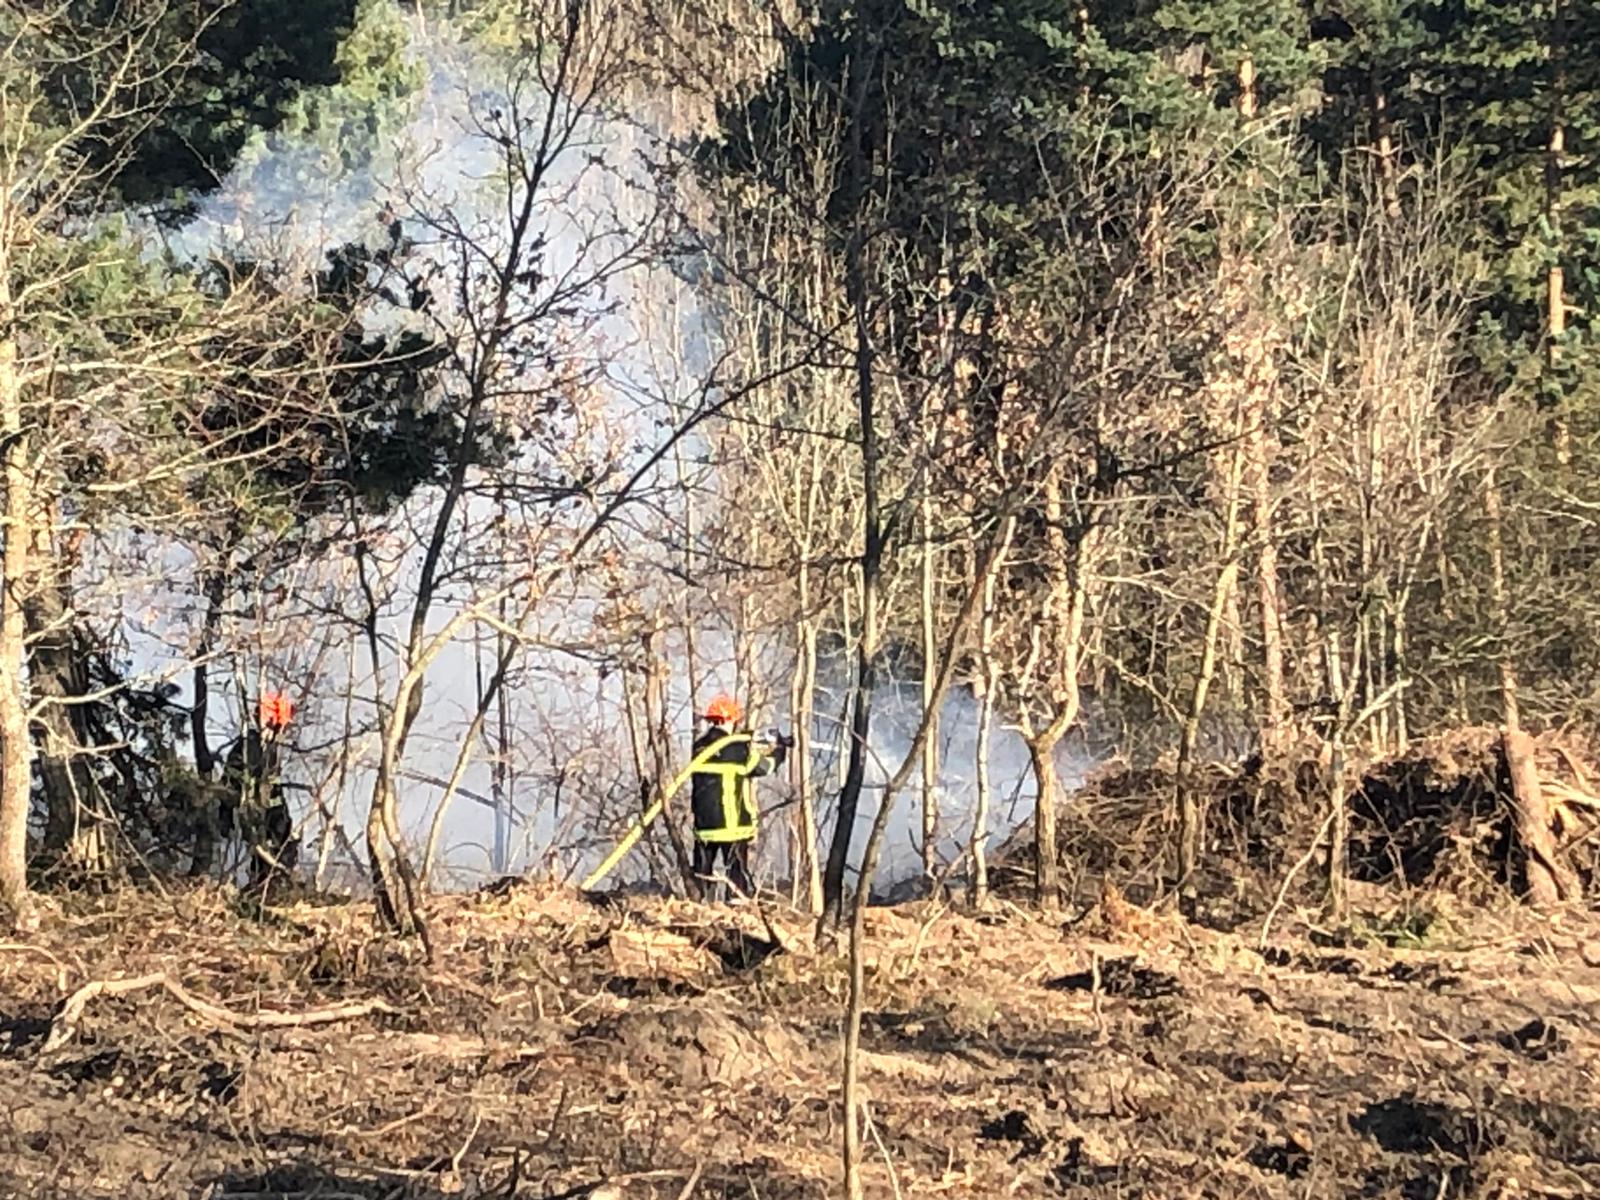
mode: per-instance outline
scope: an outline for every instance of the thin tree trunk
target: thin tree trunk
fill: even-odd
[[[838,787],[843,788],[848,772],[850,728],[850,708],[853,696],[847,692],[838,717],[834,724],[834,738],[833,753],[837,771]],[[842,653],[850,656],[853,664],[855,653],[859,646],[852,608],[855,590],[852,586],[846,586],[840,590],[839,601],[841,622],[840,627]]]
[[[987,857],[988,826],[992,809],[992,775],[989,764],[995,709],[994,691],[998,683],[998,669],[991,654],[985,654],[975,746],[975,768],[976,798],[969,852],[972,874],[969,896],[974,907],[981,910],[987,907],[989,899],[989,881]]]
[[[1346,755],[1345,744],[1360,667],[1360,637],[1353,639],[1355,650],[1347,675],[1339,631],[1334,620],[1331,575],[1324,546],[1319,499],[1313,483],[1308,506],[1313,523],[1311,554],[1317,593],[1317,610],[1323,615],[1318,624],[1327,690],[1334,702],[1333,711],[1321,715],[1329,723],[1320,727],[1328,754],[1327,790],[1329,843],[1324,880],[1328,904],[1336,916],[1342,915],[1345,902],[1348,837],[1344,785]]]
[[[634,668],[632,664],[625,664],[619,673],[622,687],[622,707],[635,776],[638,808],[641,815],[649,809],[653,803],[659,786],[647,756],[645,727],[649,720],[648,712],[641,714],[633,680]],[[652,877],[659,878],[660,863],[655,842],[651,837],[645,837],[639,845],[650,867]],[[691,879],[689,895],[693,898],[699,895],[698,881]]]
[[[644,652],[646,657],[643,703],[646,725],[646,745],[655,779],[654,792],[659,795],[666,782],[676,775],[666,695],[667,663],[660,650],[666,623],[664,615],[658,611],[653,625],[645,636]],[[681,825],[672,812],[670,799],[665,797],[662,818],[680,877],[688,893],[692,895],[696,881],[690,852]]]
[[[1224,644],[1226,649],[1222,665],[1229,708],[1233,714],[1245,713],[1246,675],[1245,631],[1240,598],[1241,589],[1237,585],[1230,590],[1225,605],[1223,627]]]
[[[357,554],[357,572],[365,601],[363,631],[371,663],[380,747],[364,830],[376,917],[381,925],[401,933],[421,932],[426,946],[426,934],[410,868],[404,855],[398,828],[397,801],[394,777],[405,735],[405,714],[412,711],[413,671],[408,671],[402,678],[390,706],[384,693],[378,603],[369,581],[365,556]]]
[[[824,882],[825,912],[836,922],[843,921],[844,879],[865,777],[879,650],[879,593],[883,543],[878,481],[878,447],[873,372],[873,351],[868,320],[863,238],[859,232],[850,241],[847,254],[846,277],[854,317],[858,412],[861,435],[864,539],[861,566],[861,632],[857,650],[851,708],[849,760],[839,798],[837,822],[830,847]],[[859,144],[855,147],[856,174],[863,172]],[[857,71],[865,73],[867,64],[858,64]],[[859,143],[859,129],[853,137]]]
[[[1256,543],[1256,576],[1261,625],[1264,689],[1261,737],[1262,749],[1270,757],[1281,749],[1286,730],[1289,710],[1287,699],[1282,638],[1282,606],[1272,500],[1266,423],[1268,418],[1266,398],[1256,394],[1246,419],[1246,435],[1244,440],[1246,483],[1252,502],[1252,522]]]
[[[1219,636],[1239,572],[1240,483],[1242,474],[1242,453],[1235,449],[1224,482],[1226,504],[1221,552],[1223,564],[1216,579],[1203,637],[1201,661],[1192,688],[1189,707],[1182,728],[1175,779],[1179,826],[1178,887],[1186,890],[1191,884],[1198,865],[1201,841],[1200,814],[1194,783],[1194,764],[1199,734],[1209,690],[1216,671]]]
[[[215,854],[219,817],[213,788],[216,766],[215,754],[209,739],[209,659],[215,649],[225,595],[229,559],[225,555],[222,564],[205,576],[204,589],[207,606],[196,651],[196,664],[193,671],[193,702],[190,714],[190,726],[196,770],[200,783],[193,850],[188,873],[191,878],[202,877],[210,872]]]
[[[1042,911],[1053,911],[1059,907],[1059,849],[1057,827],[1057,808],[1059,797],[1058,773],[1054,756],[1059,739],[1046,732],[1028,740],[1027,744],[1036,787],[1035,830],[1034,847],[1035,903]]]
[[[1000,678],[1000,663],[994,652],[996,629],[996,594],[999,577],[1004,568],[1016,525],[1015,516],[1008,516],[1003,527],[994,565],[982,580],[982,612],[979,643],[980,668],[982,672],[979,719],[977,728],[975,769],[977,796],[970,845],[972,876],[971,896],[973,905],[980,909],[987,907],[989,896],[987,853],[988,826],[992,805],[992,777],[990,767],[991,738]]]
[[[1346,729],[1355,688],[1353,680],[1350,686],[1342,689],[1338,709],[1330,739],[1327,802],[1330,810],[1328,860],[1326,877],[1328,906],[1334,919],[1344,919],[1348,905],[1348,830]],[[1336,664],[1339,656],[1337,632],[1330,634],[1330,652]]]
[[[837,924],[844,916],[844,880],[866,769],[879,650],[879,591],[884,538],[879,499],[879,465],[874,372],[874,351],[868,305],[866,204],[871,183],[864,143],[863,120],[851,120],[849,126],[849,148],[846,192],[853,223],[844,253],[844,284],[854,326],[854,361],[861,454],[863,552],[861,562],[861,635],[857,650],[851,708],[849,759],[839,797],[837,819],[824,878],[825,913]],[[855,23],[849,67],[851,111],[864,115],[869,88],[877,76],[878,47],[864,19]],[[849,1200],[860,1200],[859,1131],[852,1108],[846,1124],[844,1150]]]
[[[98,781],[90,767],[82,711],[78,703],[89,691],[71,607],[71,553],[54,555],[48,530],[35,529],[34,561],[52,563],[51,579],[40,574],[23,605],[26,637],[30,643],[29,675],[36,715],[33,727],[43,737],[35,752],[46,801],[45,851],[82,871],[96,873],[109,866],[104,825],[109,816]]]
[[[1391,121],[1389,117],[1387,93],[1382,84],[1377,63],[1373,62],[1369,70],[1369,99],[1371,115],[1371,136],[1377,159],[1382,200],[1385,213],[1391,220],[1400,218],[1401,210],[1397,183],[1398,173]]]
[[[491,764],[491,798],[493,802],[494,830],[492,869],[497,876],[503,877],[509,872],[509,849],[512,825],[510,778],[509,713],[505,686],[500,686],[495,695],[495,731],[496,743]],[[498,627],[495,631],[496,662],[509,662],[512,651],[506,631],[510,618],[509,594],[502,594],[497,604]],[[498,553],[502,562],[510,561],[511,551],[505,514],[506,494],[504,487],[496,487]]]
[[[1443,533],[1435,532],[1435,545],[1440,597],[1439,604],[1440,613],[1448,627],[1454,627],[1459,617],[1452,580],[1450,562]],[[1473,715],[1469,697],[1469,690],[1465,672],[1458,666],[1449,672],[1451,702],[1450,713],[1455,722],[1463,726],[1472,724]]]
[[[931,731],[932,720],[947,691],[953,667],[966,637],[974,611],[1001,554],[998,539],[986,548],[979,575],[967,593],[949,629],[943,646],[931,705],[926,706],[905,757],[884,787],[881,804],[875,815],[863,853],[861,877],[850,907],[848,960],[849,980],[843,1052],[842,1097],[844,1112],[843,1148],[846,1197],[861,1200],[863,1191],[860,1173],[859,1068],[860,1033],[865,1006],[864,943],[865,935],[865,913],[870,897],[870,887],[895,797],[906,782]]]
[[[1517,679],[1510,643],[1510,626],[1503,543],[1502,498],[1495,467],[1491,464],[1484,473],[1484,507],[1487,524],[1487,537],[1490,561],[1490,596],[1498,648],[1498,658],[1503,722],[1507,730],[1521,729]]]
[[[27,880],[27,829],[31,800],[33,743],[28,723],[28,699],[24,677],[26,660],[24,604],[29,594],[32,573],[29,557],[33,511],[32,476],[17,347],[12,332],[15,327],[9,254],[12,220],[6,187],[0,187],[0,460],[4,476],[4,537],[3,578],[0,582],[0,921],[8,919],[20,930],[33,926],[35,917]]]
[[[1562,218],[1562,160],[1565,150],[1565,117],[1567,19],[1566,0],[1555,0],[1552,16],[1549,52],[1552,61],[1551,116],[1545,168],[1546,190],[1546,221],[1555,246],[1547,274],[1547,363],[1553,377],[1559,366],[1562,342],[1566,332],[1566,306],[1564,300],[1564,286]],[[1571,431],[1565,415],[1558,410],[1553,419],[1553,438],[1557,462],[1565,467],[1571,461]]]
[[[345,689],[342,725],[343,741],[340,747],[331,806],[322,810],[324,824],[320,833],[317,864],[315,876],[315,886],[319,892],[325,887],[327,869],[336,836],[343,838],[339,826],[352,754],[353,736],[353,716],[357,663],[357,643],[353,638],[348,649],[347,679]],[[208,798],[205,809],[208,814],[214,811]]]
[[[401,907],[402,887],[396,862],[396,855],[385,837],[382,807],[392,793],[392,787],[380,786],[375,788],[375,793],[369,806],[365,826],[365,835],[377,914],[381,923],[390,928],[404,931],[404,922]]]
[[[1548,807],[1534,759],[1533,742],[1521,726],[1518,698],[1518,684],[1510,639],[1509,603],[1503,542],[1502,497],[1493,465],[1485,471],[1484,494],[1491,568],[1491,600],[1500,643],[1499,654],[1503,724],[1503,744],[1517,836],[1526,857],[1528,898],[1535,907],[1548,908],[1580,894],[1574,875],[1555,849]]]
[[[925,710],[932,700],[933,680],[932,658],[937,651],[935,613],[935,556],[930,536],[933,511],[930,489],[924,487],[920,503],[923,537],[920,560],[920,606],[923,666],[921,686],[923,706]],[[938,791],[939,760],[937,714],[934,714],[930,736],[925,740],[921,764],[922,836],[922,859],[924,876],[930,885],[936,879],[938,865],[937,842],[940,817]]]
[[[1407,678],[1406,659],[1408,648],[1406,634],[1407,628],[1406,615],[1410,594],[1409,582],[1393,603],[1390,622],[1392,633],[1392,652],[1393,674],[1396,679]],[[1397,754],[1404,754],[1408,751],[1410,742],[1410,729],[1406,703],[1408,688],[1403,687],[1397,690],[1391,705],[1394,736],[1394,749]]]
[[[536,225],[546,174],[566,136],[555,131],[560,105],[550,103],[532,153],[526,143],[507,148],[516,183],[507,230],[493,292],[482,321],[474,324],[479,336],[465,352],[468,363],[467,394],[450,471],[441,488],[417,577],[404,646],[403,667],[391,710],[385,714],[380,703],[382,749],[371,798],[367,828],[378,914],[402,933],[417,932],[431,959],[432,951],[416,873],[404,849],[398,815],[395,779],[424,701],[426,668],[448,638],[444,632],[430,639],[426,629],[439,594],[444,558],[456,516],[464,498],[483,423],[508,363],[503,354],[519,323],[507,319],[525,275],[522,269],[541,237]],[[555,49],[549,82],[552,96],[563,93],[577,54],[580,8],[574,6],[566,33]],[[375,626],[375,599],[369,591],[367,636],[376,673],[381,657]],[[466,619],[458,613],[445,624],[451,637]],[[377,844],[386,838],[387,851]]]
[[[1354,704],[1367,663],[1366,643],[1355,637],[1347,670],[1338,629],[1329,624],[1325,645],[1328,676],[1337,701],[1328,738],[1329,762],[1327,777],[1329,816],[1329,844],[1325,879],[1328,910],[1335,919],[1343,920],[1348,908],[1348,869],[1349,829],[1347,791],[1348,737],[1352,727]],[[1322,550],[1319,531],[1315,558],[1319,573],[1326,572],[1326,561]]]
[[[799,595],[801,616],[797,628],[798,662],[791,683],[791,716],[795,741],[792,771],[798,802],[795,820],[799,857],[794,880],[797,890],[803,875],[808,911],[815,916],[823,912],[823,887],[818,852],[812,770],[813,722],[817,665],[817,632],[815,622],[809,615],[810,593],[810,564],[803,555],[799,570]]]
[[[1102,532],[1095,520],[1079,533],[1076,546],[1069,559],[1064,506],[1058,467],[1051,466],[1044,483],[1044,514],[1046,526],[1047,564],[1050,580],[1046,622],[1054,645],[1054,681],[1050,689],[1051,719],[1042,730],[1024,727],[1036,785],[1036,803],[1034,847],[1036,904],[1047,912],[1059,908],[1058,847],[1056,825],[1059,785],[1054,753],[1065,734],[1077,722],[1081,709],[1080,669],[1083,659],[1090,563]]]

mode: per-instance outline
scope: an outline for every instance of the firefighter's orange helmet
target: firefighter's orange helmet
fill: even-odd
[[[732,696],[720,695],[711,700],[705,707],[704,716],[710,722],[721,725],[735,724],[742,718],[742,708]]]
[[[263,728],[281,728],[288,725],[293,720],[295,708],[293,702],[286,694],[276,691],[267,691],[262,694],[259,706],[260,720]]]

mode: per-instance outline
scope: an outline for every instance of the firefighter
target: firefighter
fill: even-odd
[[[250,848],[250,886],[265,886],[275,871],[291,872],[297,862],[299,848],[281,783],[281,747],[294,713],[294,703],[284,694],[270,690],[261,696],[257,724],[235,743],[228,755],[223,772],[229,793],[222,810],[222,830],[230,833],[237,813],[239,834]]]
[[[693,744],[694,759],[708,754],[707,761],[692,772],[691,793],[695,838],[693,869],[703,888],[710,882],[719,857],[725,858],[727,879],[736,892],[747,897],[755,894],[749,853],[757,832],[758,810],[753,799],[751,779],[767,774],[784,762],[789,740],[774,733],[763,743],[747,730],[735,730],[743,715],[738,703],[729,696],[718,696],[707,705],[703,717],[708,726]]]

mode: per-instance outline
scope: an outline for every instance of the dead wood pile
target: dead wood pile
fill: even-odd
[[[1349,873],[1357,880],[1487,894],[1527,892],[1528,856],[1516,833],[1515,800],[1501,732],[1493,727],[1465,727],[1416,741],[1402,754],[1355,761],[1346,795],[1349,808]],[[1252,881],[1264,885],[1305,854],[1327,815],[1327,761],[1313,744],[1285,761],[1203,765],[1195,780],[1207,824],[1202,890],[1218,891]],[[1173,872],[1175,774],[1169,762],[1147,765],[1107,764],[1065,800],[1061,814],[1059,842],[1069,899],[1093,902],[1102,879],[1110,877],[1141,901],[1163,889]],[[1532,738],[1540,792],[1547,810],[1555,852],[1590,901],[1600,900],[1600,748],[1573,733],[1551,732]],[[1004,842],[993,855],[996,887],[1025,891],[1032,883],[1032,825],[1029,821]]]
[[[1371,763],[1351,795],[1350,872],[1355,879],[1467,890],[1508,889],[1520,895],[1527,890],[1528,856],[1517,835],[1512,781],[1500,730],[1471,726],[1417,742],[1404,754]],[[1554,851],[1592,900],[1600,883],[1600,762],[1592,745],[1571,734],[1551,732],[1532,739],[1537,783],[1547,813]]]

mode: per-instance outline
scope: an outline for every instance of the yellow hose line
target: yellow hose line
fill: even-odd
[[[712,743],[692,759],[688,765],[674,778],[666,790],[637,818],[611,853],[588,876],[580,885],[581,890],[590,891],[613,870],[641,839],[650,824],[659,816],[667,801],[680,790],[693,773],[708,762],[727,745],[741,736],[729,734]]]

